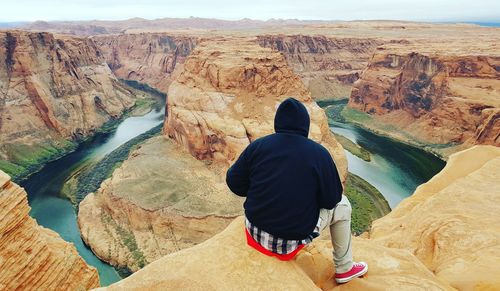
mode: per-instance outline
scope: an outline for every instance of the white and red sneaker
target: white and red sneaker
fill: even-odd
[[[367,273],[368,269],[368,265],[364,262],[360,262],[358,263],[354,263],[350,271],[348,271],[344,273],[336,273],[335,275],[335,279],[337,283],[345,283],[355,278],[362,276]]]

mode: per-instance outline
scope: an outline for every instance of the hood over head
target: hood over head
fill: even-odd
[[[293,98],[288,98],[281,103],[278,108],[275,117],[274,123],[275,133],[293,133],[301,135],[307,138],[308,134],[310,125],[310,118],[306,108],[302,103],[297,100]]]

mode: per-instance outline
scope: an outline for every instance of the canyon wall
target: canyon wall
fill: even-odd
[[[94,37],[93,39],[103,54],[112,71],[120,78],[125,79],[130,79],[142,82],[154,87],[163,92],[167,92],[169,84],[172,82],[172,74],[176,66],[183,63],[185,59],[193,49],[198,41],[197,37],[191,36],[178,36],[174,34],[150,33],[140,33],[136,34],[124,34]]]
[[[334,99],[347,98],[350,94],[352,84],[358,79],[361,72],[366,66],[377,46],[384,44],[383,40],[371,38],[349,38],[345,37],[341,38],[318,35],[287,35],[280,34],[276,35],[261,35],[257,37],[257,41],[261,46],[270,48],[276,51],[283,53],[288,64],[301,79],[310,91],[312,96],[317,100],[336,98]]]
[[[500,271],[495,267],[500,259],[500,223],[498,215],[500,202],[500,148],[491,146],[476,146],[468,150],[452,155],[447,166],[430,181],[420,186],[413,195],[406,199],[388,215],[376,221],[368,238],[353,238],[353,251],[355,260],[368,262],[370,270],[365,276],[339,286],[333,280],[334,271],[331,252],[333,248],[328,240],[317,239],[298,254],[293,261],[286,262],[265,256],[247,246],[243,232],[244,221],[242,217],[236,219],[226,230],[201,244],[164,257],[154,262],[127,278],[101,290],[162,290],[166,288],[179,289],[204,289],[215,290],[238,289],[309,290],[491,290],[499,288]]]
[[[309,113],[311,120],[309,137],[325,146],[335,159],[338,168],[345,178],[347,165],[342,147],[337,143],[329,129],[325,113],[314,101],[309,92],[300,79],[290,68],[281,54],[255,44],[252,40],[227,38],[204,41],[200,43],[187,59],[182,70],[170,87],[168,93],[168,116],[165,123],[165,133],[187,149],[196,159],[206,159],[231,163],[250,142],[260,137],[274,132],[274,114],[277,107],[286,97],[293,97],[304,103]]]
[[[29,215],[30,208],[27,199],[27,195],[24,189],[10,181],[10,177],[0,170],[0,290],[88,290],[99,286],[99,278],[96,269],[87,265],[79,255],[73,245],[62,240],[58,234],[51,230],[41,227]]]
[[[134,105],[135,99],[131,91],[122,85],[115,77],[92,40],[83,38],[56,36],[49,33],[34,33],[18,31],[2,31],[0,38],[0,167],[14,174],[23,172],[33,164],[56,153],[62,148],[68,147],[68,140],[76,140],[91,134],[108,120],[119,117],[124,110]]]
[[[479,52],[471,47],[475,53],[465,54],[465,48],[459,48],[455,51],[440,51],[438,47],[434,49],[431,42],[425,49],[420,46],[406,48],[395,46],[378,49],[361,76],[360,80],[355,83],[350,97],[349,106],[367,113],[376,120],[389,124],[397,131],[402,131],[408,136],[406,139],[414,140],[418,143],[436,145],[438,152],[447,147],[460,145],[468,147],[475,144],[488,144],[500,146],[500,101],[498,97],[500,92],[500,54],[493,49]],[[379,131],[391,131],[379,126]]]

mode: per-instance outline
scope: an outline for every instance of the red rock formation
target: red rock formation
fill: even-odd
[[[103,53],[106,60],[115,74],[120,78],[136,80],[155,87],[161,91],[166,92],[171,81],[171,75],[176,65],[183,63],[185,59],[193,49],[198,41],[196,37],[183,36],[179,36],[157,33],[142,33],[138,34],[125,34],[97,37],[93,38],[96,43]]]
[[[89,135],[110,119],[119,117],[124,110],[134,105],[135,99],[131,91],[122,85],[114,76],[92,40],[80,38],[57,36],[47,33],[33,33],[18,31],[6,31],[0,33],[0,160],[15,161],[19,160],[11,149],[21,146],[26,147],[41,145],[45,147],[61,147],[65,140],[77,139]],[[31,154],[38,150],[32,147]]]
[[[294,97],[304,103],[311,117],[310,138],[323,144],[333,154],[340,172],[345,176],[347,167],[342,147],[337,143],[329,129],[325,113],[319,108],[302,82],[286,63],[282,55],[269,49],[259,46],[250,40],[232,39],[218,39],[201,42],[186,61],[176,80],[171,85],[168,92],[168,116],[164,126],[166,134],[188,149],[192,155],[200,159],[211,159],[231,163],[249,143],[259,137],[274,132],[274,114],[279,103],[288,97]]]
[[[74,246],[62,240],[57,233],[38,225],[29,215],[30,208],[28,204],[26,191],[10,181],[10,177],[0,170],[0,290],[87,290],[99,286],[99,278],[96,269],[87,265],[83,259],[79,256]]]
[[[330,98],[344,98],[349,96],[352,84],[359,78],[359,74],[366,66],[376,47],[384,42],[383,41],[370,38],[337,38],[318,35],[262,35],[257,38],[260,45],[283,53],[287,62],[297,75],[299,75],[310,91],[312,96],[317,99]]]
[[[500,58],[493,52],[489,55],[467,55],[442,52],[430,53],[407,52],[400,48],[379,49],[363,72],[359,81],[355,83],[349,102],[349,106],[363,111],[399,127],[413,135],[416,139],[427,143],[446,144],[490,144],[500,146],[499,129],[500,100],[497,95],[500,90]],[[403,113],[407,114],[407,118],[401,118]],[[418,47],[411,49],[418,52]]]

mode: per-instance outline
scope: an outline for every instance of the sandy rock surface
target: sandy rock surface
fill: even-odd
[[[330,242],[321,240],[314,243],[299,253],[295,260],[286,262],[263,255],[247,245],[244,234],[244,219],[240,216],[222,232],[202,244],[161,258],[126,279],[100,290],[227,290],[410,290],[452,290],[449,286],[437,278],[429,271],[412,255],[405,251],[387,248],[363,239],[354,239],[354,250],[356,257],[367,261],[371,269],[364,279],[356,279],[349,284],[338,286],[333,280],[333,266]]]
[[[405,249],[411,252],[441,279],[460,290],[484,289],[492,290],[500,286],[500,270],[494,267],[500,260],[500,218],[497,214],[499,210],[500,190],[500,148],[491,146],[477,146],[451,156],[445,168],[426,184],[421,185],[411,197],[405,200],[389,214],[375,222],[371,231],[370,238],[389,247]]]

